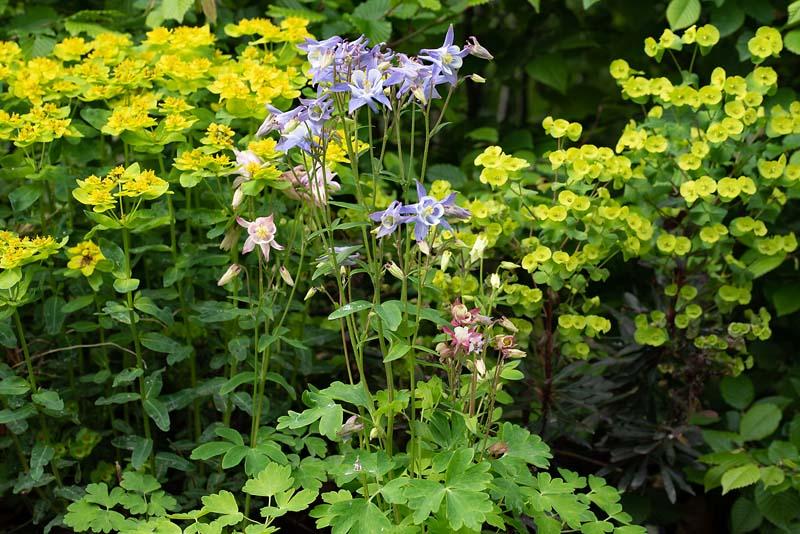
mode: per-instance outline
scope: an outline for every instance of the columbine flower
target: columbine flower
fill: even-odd
[[[438,67],[442,74],[445,81],[455,86],[457,79],[457,72],[463,64],[463,57],[469,52],[466,50],[462,50],[457,46],[453,45],[454,34],[452,25],[450,25],[447,32],[443,45],[436,49],[421,49],[419,57],[429,61]]]
[[[235,173],[239,175],[234,182],[234,187],[238,187],[242,182],[250,180],[263,166],[263,162],[256,154],[249,150],[241,151],[234,149],[233,151],[236,157],[237,167]]]
[[[444,327],[443,331],[449,335],[451,345],[457,353],[461,351],[469,353],[476,353],[481,351],[483,347],[484,341],[483,335],[475,330],[466,326],[458,326],[453,329]]]
[[[348,112],[352,113],[364,105],[368,105],[373,112],[378,112],[377,103],[380,103],[391,109],[391,104],[384,93],[383,76],[382,72],[374,68],[367,71],[355,71],[352,75],[351,83],[348,86],[351,96]]]
[[[301,165],[295,167],[291,170],[283,173],[280,177],[290,183],[292,187],[284,190],[288,196],[297,200],[310,201],[319,206],[324,206],[328,201],[328,194],[340,191],[341,185],[334,180],[336,173],[328,169],[324,169],[322,172],[320,167],[315,164],[310,173]]]
[[[415,222],[414,232],[416,241],[424,241],[430,229],[440,225],[448,230],[452,230],[450,224],[443,218],[448,215],[460,218],[465,218],[469,216],[469,211],[455,205],[456,193],[451,193],[444,200],[440,201],[429,195],[421,183],[417,182],[418,203],[401,208],[401,214],[409,216],[408,222]]]
[[[91,241],[85,241],[67,250],[70,257],[67,267],[73,270],[79,270],[85,276],[91,276],[93,273],[97,264],[105,258],[98,246]]]
[[[370,219],[376,222],[380,222],[380,226],[373,231],[377,238],[381,238],[394,232],[400,224],[407,222],[410,218],[401,213],[403,206],[400,202],[395,200],[385,210],[372,213],[369,215]]]
[[[238,216],[236,220],[238,224],[247,230],[248,236],[241,251],[245,254],[251,252],[258,244],[265,260],[269,260],[270,247],[279,250],[283,250],[283,246],[279,245],[275,240],[276,227],[273,221],[273,214],[266,217],[260,217],[251,222],[249,222]]]
[[[335,55],[337,46],[343,41],[341,37],[335,36],[322,41],[307,38],[305,43],[297,46],[298,48],[307,52],[307,58],[311,68],[308,70],[312,77],[312,83],[319,83],[325,81],[332,82],[333,80]]]

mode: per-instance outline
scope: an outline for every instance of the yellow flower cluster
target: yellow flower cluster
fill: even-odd
[[[499,187],[505,184],[510,176],[519,171],[528,167],[528,162],[522,158],[518,158],[505,154],[500,146],[490,146],[474,159],[474,165],[484,167],[480,174],[480,183],[489,184],[493,187]]]
[[[613,182],[615,186],[620,187],[633,176],[631,162],[627,157],[616,155],[609,147],[598,147],[591,144],[587,144],[580,147],[571,147],[565,150],[556,150],[549,153],[548,157],[553,170],[557,170],[564,166],[568,176],[567,184],[585,181]]]
[[[542,123],[543,128],[547,134],[556,139],[566,137],[574,142],[578,141],[582,133],[582,124],[575,122],[570,122],[563,119],[554,119],[550,116],[547,116]]]
[[[156,28],[137,46],[126,34],[102,33],[91,39],[68,37],[55,45],[50,55],[26,59],[19,46],[13,42],[0,41],[0,83],[5,87],[6,109],[23,109],[19,113],[0,112],[0,140],[9,140],[23,147],[35,143],[45,143],[64,136],[80,136],[80,130],[71,125],[77,115],[71,108],[83,102],[94,103],[90,115],[80,114],[90,125],[106,134],[116,136],[131,132],[151,132],[148,141],[166,143],[177,139],[168,135],[188,131],[198,119],[191,105],[181,98],[206,88],[219,97],[219,104],[233,117],[263,119],[266,105],[277,99],[296,98],[306,79],[302,72],[302,57],[291,47],[282,48],[283,43],[297,43],[309,36],[305,19],[287,18],[278,27],[263,18],[261,22],[243,20],[237,26],[276,29],[241,33],[261,35],[264,46],[246,46],[238,57],[225,54],[215,48],[216,38],[208,26],[196,27]]]
[[[52,236],[38,237],[19,236],[17,233],[5,230],[0,230],[0,269],[13,269],[38,261],[45,259],[59,250],[67,240],[58,243]]]
[[[67,249],[69,259],[67,267],[73,270],[78,271],[85,276],[91,276],[94,272],[95,268],[99,262],[105,258],[100,249],[96,244],[91,241],[85,241]]]
[[[167,192],[169,188],[169,183],[160,178],[151,170],[140,170],[139,165],[135,163],[127,168],[119,167],[113,168],[104,178],[92,175],[83,180],[76,180],[78,187],[72,191],[73,197],[84,205],[92,206],[94,211],[100,213],[114,208],[124,197],[151,200],[158,198]]]

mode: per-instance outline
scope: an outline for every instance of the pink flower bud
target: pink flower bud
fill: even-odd
[[[218,281],[217,284],[219,286],[223,286],[229,283],[239,276],[242,269],[240,265],[236,264],[232,264],[226,271]]]

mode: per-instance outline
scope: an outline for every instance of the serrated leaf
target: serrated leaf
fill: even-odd
[[[723,495],[734,489],[745,487],[758,481],[760,477],[760,472],[757,465],[751,463],[731,469],[724,473],[721,480]]]
[[[753,406],[741,417],[739,433],[744,441],[756,441],[765,438],[774,432],[777,428],[782,416],[780,409],[776,405],[768,403],[761,403]]]

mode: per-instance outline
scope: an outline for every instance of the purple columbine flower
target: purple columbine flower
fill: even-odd
[[[305,43],[298,45],[298,48],[307,52],[307,58],[311,67],[309,71],[312,77],[312,83],[316,84],[322,82],[333,82],[334,64],[336,57],[336,51],[343,41],[341,37],[336,36],[320,41],[308,38]]]
[[[377,103],[380,103],[391,109],[391,104],[384,93],[383,74],[378,70],[373,68],[368,71],[359,70],[354,72],[350,83],[348,87],[351,97],[348,110],[351,114],[362,106],[367,105],[374,112],[378,111]]]
[[[298,116],[303,110],[301,107],[294,108],[288,111],[284,112],[270,105],[267,105],[268,114],[259,128],[256,133],[256,137],[261,137],[273,131],[282,131],[290,121],[296,121]]]
[[[465,218],[469,216],[469,211],[455,205],[456,194],[452,193],[440,202],[428,194],[423,185],[418,180],[416,183],[418,199],[417,203],[402,208],[401,213],[409,217],[408,222],[415,223],[414,234],[417,241],[424,241],[431,229],[439,225],[452,232],[452,228],[444,217],[450,215],[459,218]]]
[[[419,57],[428,61],[435,65],[442,74],[445,81],[455,86],[457,79],[457,72],[461,67],[463,63],[463,57],[469,52],[465,50],[461,50],[458,46],[453,45],[454,34],[452,25],[450,25],[447,32],[443,45],[435,49],[421,49]]]
[[[384,210],[369,214],[370,219],[376,222],[380,222],[380,226],[373,231],[379,239],[394,232],[399,225],[408,221],[409,217],[401,213],[403,206],[400,202],[395,200]]]

